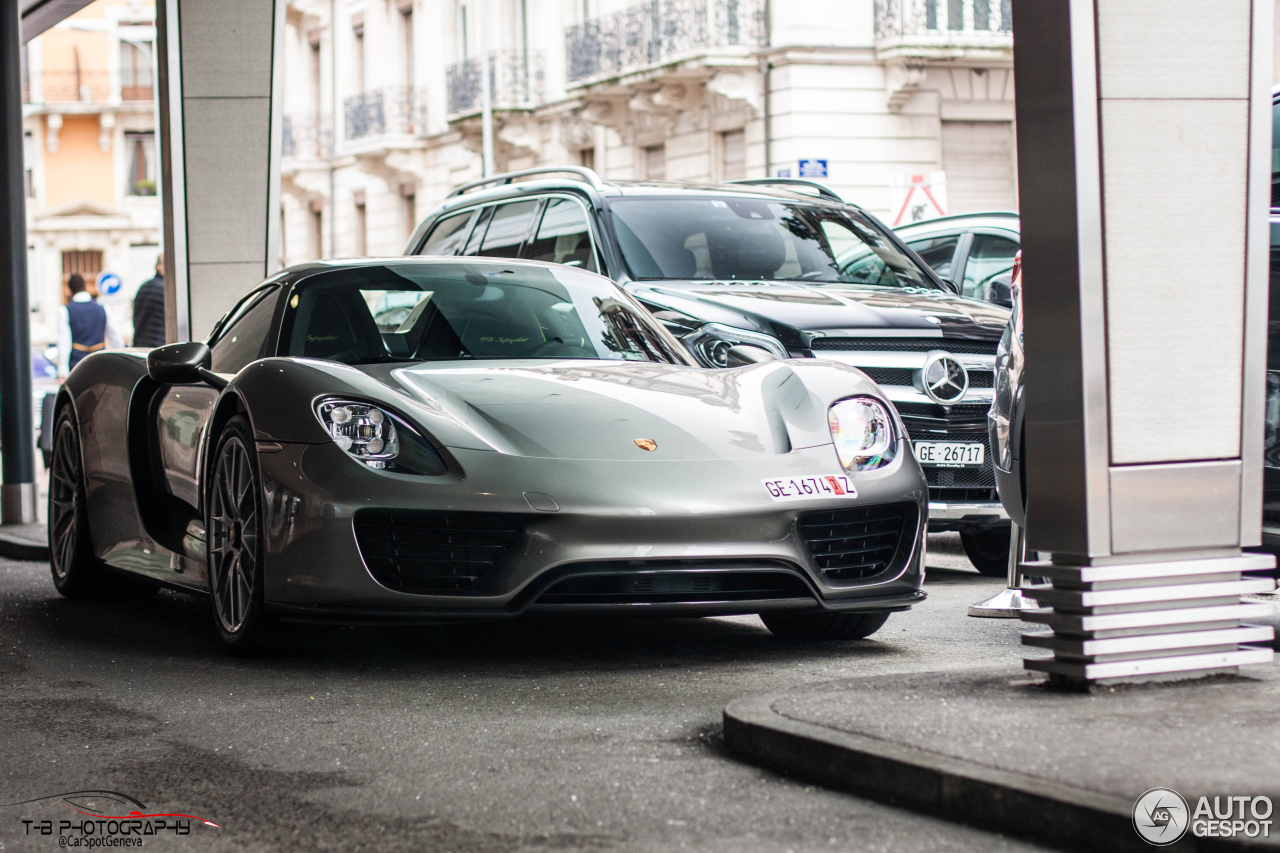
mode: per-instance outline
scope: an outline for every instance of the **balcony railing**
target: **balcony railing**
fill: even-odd
[[[490,92],[492,108],[497,109],[527,109],[541,104],[544,97],[544,72],[542,55],[536,52],[496,51],[489,54]],[[472,58],[447,66],[447,80],[449,111],[451,115],[465,114],[481,108],[481,67],[479,58]]]
[[[398,86],[372,90],[348,97],[344,101],[344,127],[346,140],[355,140],[390,134],[417,135],[425,132],[426,109],[423,94],[412,87]]]
[[[907,45],[925,48],[1012,46],[1011,0],[875,0],[875,25],[877,48],[881,50]]]
[[[315,159],[329,157],[332,151],[332,123],[329,116],[315,113],[299,113],[284,116],[282,126],[282,153],[284,157],[294,157],[304,159]]]
[[[566,31],[569,80],[576,81],[604,75],[618,74],[627,69],[661,62],[677,55],[708,48],[730,46],[757,47],[767,44],[763,0],[649,0],[640,4],[568,27]]]
[[[109,77],[106,71],[69,70],[43,70],[32,74],[32,79],[24,90],[26,100],[31,97],[36,82],[42,103],[107,103],[109,99]]]

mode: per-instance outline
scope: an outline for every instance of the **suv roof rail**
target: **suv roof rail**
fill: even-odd
[[[760,179],[738,179],[725,182],[731,184],[767,186],[771,185],[804,187],[816,190],[821,197],[838,202],[844,203],[844,199],[828,188],[815,182],[801,179],[789,178],[764,178]]]
[[[593,170],[584,167],[572,166],[545,166],[510,172],[474,181],[461,185],[450,192],[448,197],[459,196],[471,190],[490,185],[509,184],[515,179],[534,175],[551,174],[574,174],[597,190],[603,189],[603,184],[598,174]]]

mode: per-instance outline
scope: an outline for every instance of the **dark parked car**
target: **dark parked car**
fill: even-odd
[[[986,414],[991,401],[995,352],[1009,313],[1004,308],[959,295],[871,214],[808,181],[752,180],[705,186],[662,182],[604,181],[590,169],[550,168],[511,173],[460,187],[422,222],[407,244],[407,254],[488,256],[542,260],[601,272],[620,284],[673,332],[704,367],[725,367],[735,347],[755,347],[779,358],[821,358],[856,367],[876,382],[900,412],[929,483],[929,529],[959,531],[970,558],[980,571],[999,576],[1005,574],[1009,539],[1008,518],[998,500],[988,444]]]

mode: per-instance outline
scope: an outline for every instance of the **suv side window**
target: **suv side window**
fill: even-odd
[[[250,363],[262,357],[262,351],[271,330],[277,299],[275,298],[278,288],[273,285],[248,296],[236,309],[211,346],[212,358],[211,370],[216,373],[235,374]]]
[[[1015,255],[1019,248],[1019,244],[1013,240],[998,236],[986,234],[975,234],[965,266],[961,289],[962,295],[980,299],[985,295],[987,284],[997,276],[1011,272]]]
[[[950,277],[956,248],[960,235],[955,234],[943,236],[933,237],[906,242],[908,246],[918,254],[924,262],[934,270],[939,277],[945,278]]]
[[[464,211],[445,217],[435,225],[419,253],[425,255],[455,255],[468,233],[466,227],[475,211],[473,209]]]
[[[479,247],[488,227],[494,207],[486,207],[481,209],[465,246],[459,254],[468,255],[478,254]]]
[[[529,253],[529,259],[576,266],[594,272],[598,272],[586,211],[579,202],[566,198],[551,198],[548,203]]]
[[[538,200],[528,200],[499,205],[492,215],[479,255],[492,257],[515,258],[519,256],[520,250],[529,232],[533,217],[539,204]]]

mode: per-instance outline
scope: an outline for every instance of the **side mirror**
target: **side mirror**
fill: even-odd
[[[954,295],[961,295],[961,287],[951,278],[942,277],[941,280],[945,287]]]
[[[1010,276],[1002,275],[993,279],[987,284],[984,295],[984,300],[990,303],[1009,308],[1013,307]]]
[[[739,344],[730,348],[726,355],[726,367],[738,367],[753,364],[764,363],[777,360],[776,356],[764,348],[745,344]]]
[[[225,380],[210,371],[211,359],[211,351],[204,342],[184,342],[166,345],[152,350],[147,357],[148,376],[154,381],[160,384],[190,384],[198,382],[205,382],[219,389],[227,386]]]

